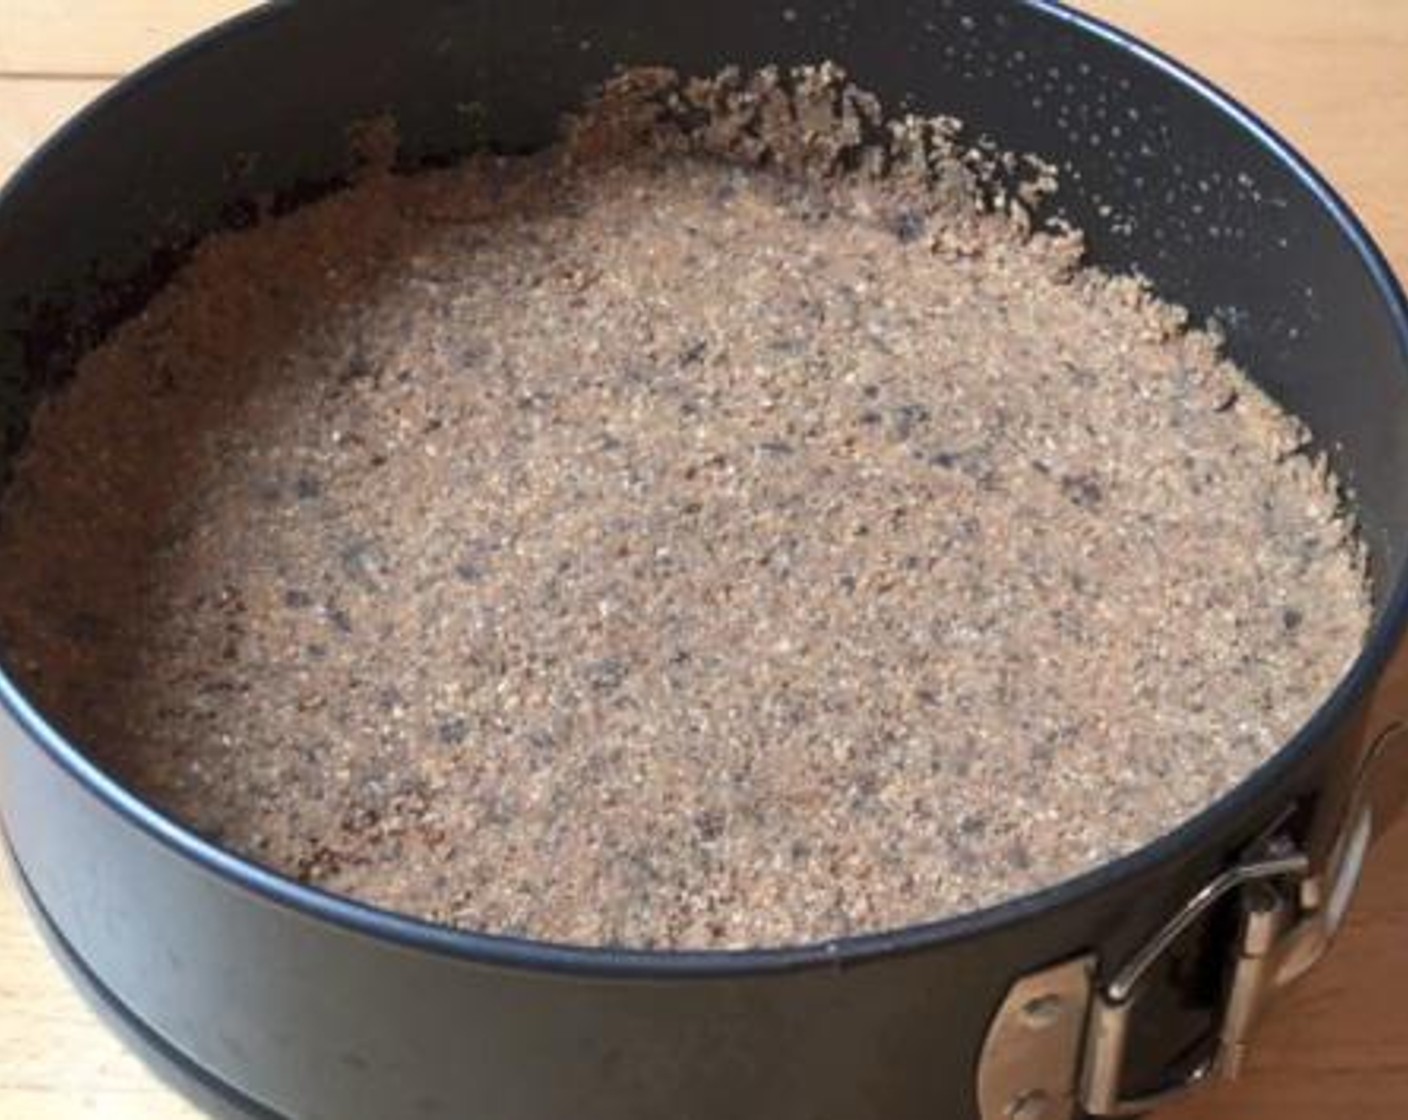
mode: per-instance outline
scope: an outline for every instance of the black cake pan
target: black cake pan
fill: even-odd
[[[204,840],[133,795],[62,734],[63,713],[38,711],[7,678],[0,681],[0,819],[32,910],[79,982],[152,1058],[217,1111],[303,1120],[720,1120],[1054,1120],[1131,1112],[1236,1069],[1254,1013],[1324,948],[1351,893],[1365,844],[1390,818],[1407,745],[1400,729],[1408,694],[1392,682],[1404,638],[1408,489],[1408,310],[1388,267],[1350,211],[1304,161],[1245,109],[1153,50],[1053,3],[949,0],[719,0],[705,5],[636,0],[313,0],[267,6],[201,36],[121,84],[46,144],[0,196],[0,403],[7,459],[22,444],[28,410],[71,369],[74,354],[141,301],[195,237],[230,221],[253,196],[314,193],[348,173],[347,125],[387,111],[398,119],[408,162],[441,162],[464,152],[468,104],[496,147],[517,152],[549,142],[559,115],[621,63],[665,63],[689,72],[834,59],[893,107],[955,114],[1011,149],[1043,153],[1064,171],[1056,212],[1087,231],[1097,263],[1150,276],[1162,293],[1222,325],[1229,353],[1314,431],[1346,483],[1367,540],[1377,608],[1364,654],[1298,734],[1235,791],[1155,844],[1050,890],[954,920],[831,943],[760,952],[640,953],[558,946],[435,927],[303,887]],[[1120,811],[1097,789],[1090,811]]]

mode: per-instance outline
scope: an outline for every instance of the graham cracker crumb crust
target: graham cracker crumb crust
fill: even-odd
[[[687,79],[665,70],[627,71],[572,120],[560,145],[532,157],[478,156],[453,169],[393,175],[383,135],[351,188],[243,231],[211,235],[167,288],[83,360],[69,385],[41,405],[0,510],[0,635],[17,677],[58,724],[137,791],[205,834],[306,882],[439,922],[570,943],[689,949],[795,944],[931,921],[1054,883],[1161,836],[1248,776],[1302,724],[1358,654],[1370,613],[1361,552],[1325,463],[1305,453],[1306,432],[1221,356],[1216,340],[1137,282],[1080,267],[1080,235],[1034,223],[1030,208],[1055,185],[1042,163],[970,145],[954,120],[887,119],[876,101],[827,66]]]

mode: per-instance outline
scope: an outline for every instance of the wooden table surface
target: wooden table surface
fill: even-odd
[[[1408,278],[1408,0],[1087,0],[1084,7],[1148,38],[1196,67],[1260,111],[1306,153],[1352,201],[1404,276]],[[1408,828],[1401,828],[1378,850],[1346,932],[1332,959],[1278,1007],[1259,1038],[1250,1073],[1242,1082],[1168,1113],[1170,1120],[1399,1120],[1408,1114]],[[154,1080],[98,1023],[71,990],[36,938],[8,880],[0,877],[0,1120],[63,1120],[91,1116],[112,1120],[189,1120],[199,1114]],[[215,19],[246,6],[241,0],[0,0],[0,178],[66,116],[135,65]]]

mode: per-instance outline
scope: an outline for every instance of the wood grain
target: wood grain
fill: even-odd
[[[1251,105],[1307,153],[1356,206],[1404,276],[1408,271],[1408,15],[1404,0],[1087,0],[1086,8],[1134,31],[1199,69]],[[1401,828],[1379,848],[1341,943],[1327,963],[1278,1007],[1261,1035],[1247,1079],[1168,1113],[1169,1120],[1398,1120],[1408,1114],[1408,828]],[[0,873],[0,1117],[4,1120],[191,1120],[199,1114],[154,1080],[92,1016],[45,953],[5,873]],[[44,134],[118,75],[199,28],[245,6],[241,0],[0,0],[0,178]]]

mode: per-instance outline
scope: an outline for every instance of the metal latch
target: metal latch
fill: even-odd
[[[1215,1077],[1235,1079],[1243,1064],[1249,1034],[1271,994],[1280,987],[1280,959],[1295,938],[1290,938],[1292,899],[1310,875],[1309,859],[1302,852],[1287,852],[1238,865],[1213,880],[1188,902],[1102,991],[1095,993],[1090,1007],[1080,1087],[1080,1103],[1085,1112],[1098,1117],[1140,1116],[1183,1096]],[[1121,1093],[1128,1041],[1145,978],[1182,935],[1217,903],[1233,892],[1241,892],[1240,932],[1216,1046],[1211,1057],[1169,1087],[1141,1096],[1128,1098]],[[1308,924],[1297,927],[1297,932],[1313,928]]]
[[[1245,1063],[1250,1036],[1272,997],[1320,961],[1340,927],[1355,892],[1375,827],[1391,818],[1385,795],[1401,796],[1408,765],[1408,734],[1400,725],[1381,737],[1361,768],[1339,827],[1332,831],[1329,847],[1318,859],[1278,835],[1255,847],[1248,857],[1208,882],[1103,986],[1097,984],[1098,960],[1090,954],[1024,976],[1013,986],[990,1026],[979,1069],[979,1102],[983,1120],[1073,1120],[1078,1116],[1111,1118],[1141,1115],[1214,1081],[1238,1078]],[[1150,972],[1211,909],[1231,896],[1240,909],[1237,942],[1229,948],[1230,968],[1216,1036],[1206,1060],[1167,1086],[1146,1095],[1124,1095],[1128,1043]],[[1391,754],[1394,758],[1394,781],[1373,782],[1375,764]]]

